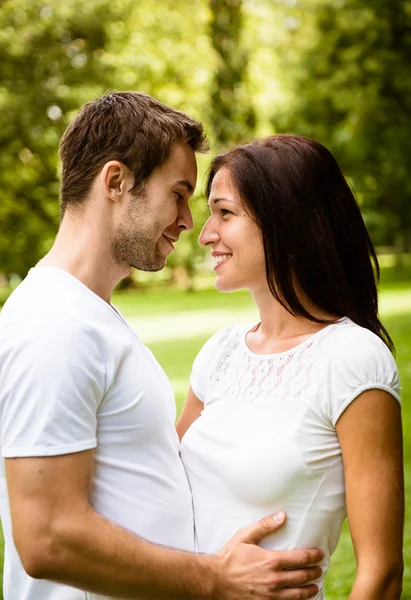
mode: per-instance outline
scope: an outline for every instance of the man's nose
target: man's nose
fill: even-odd
[[[177,225],[180,229],[187,230],[192,230],[194,225],[193,220],[192,214],[190,208],[186,205],[181,211],[177,219]]]

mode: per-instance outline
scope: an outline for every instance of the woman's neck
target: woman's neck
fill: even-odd
[[[328,323],[318,323],[302,317],[293,315],[275,299],[267,285],[266,289],[252,291],[254,300],[259,310],[261,323],[247,335],[247,343],[251,350],[261,353],[272,353],[285,351],[303,342],[312,335],[326,327]],[[316,318],[328,321],[334,321],[340,318],[318,308],[305,298],[302,302],[305,309]]]

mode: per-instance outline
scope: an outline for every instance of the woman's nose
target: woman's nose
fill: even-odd
[[[201,246],[205,246],[212,243],[216,243],[219,239],[218,233],[213,225],[212,216],[206,222],[201,231],[198,242]]]

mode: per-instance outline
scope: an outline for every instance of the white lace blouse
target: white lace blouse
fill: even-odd
[[[287,523],[277,532],[267,537],[261,545],[275,549],[319,547],[326,553],[322,566],[324,576],[329,564],[329,559],[337,544],[346,513],[343,468],[340,448],[335,426],[344,409],[363,391],[374,388],[385,390],[400,402],[398,372],[391,353],[376,335],[345,318],[319,331],[301,344],[286,352],[268,355],[257,355],[247,348],[245,337],[250,327],[233,325],[215,334],[204,346],[195,361],[190,382],[195,394],[204,404],[204,409],[182,440],[181,453],[191,488],[193,499],[197,548],[199,552],[212,553],[220,549],[236,530],[282,508],[287,512]],[[322,578],[317,599],[323,598]]]

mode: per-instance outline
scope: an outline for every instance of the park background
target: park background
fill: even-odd
[[[405,477],[408,499],[411,485],[411,146],[411,0],[64,0],[0,0],[0,304],[48,249],[58,228],[59,165],[57,152],[59,137],[83,103],[112,90],[141,90],[203,121],[212,143],[212,154],[200,157],[199,185],[192,203],[195,230],[183,236],[163,271],[155,275],[135,272],[120,284],[113,300],[155,354],[173,382],[179,411],[183,402],[193,358],[210,334],[231,322],[248,323],[257,318],[247,293],[220,295],[213,288],[212,269],[197,241],[198,233],[207,215],[202,183],[211,155],[243,141],[277,132],[291,132],[311,136],[333,150],[355,192],[368,228],[381,258],[382,274],[380,293],[382,318],[395,341],[403,391]],[[346,600],[355,571],[355,562],[346,525],[327,580],[327,600]],[[411,519],[407,508],[404,546],[405,556],[404,600],[411,600]]]

